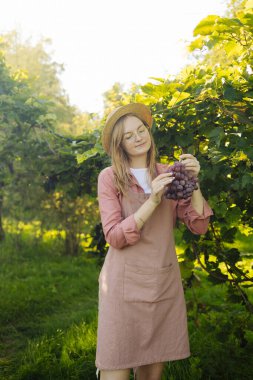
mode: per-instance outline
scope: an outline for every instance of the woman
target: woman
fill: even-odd
[[[110,245],[99,278],[99,303],[96,366],[101,380],[128,380],[132,367],[138,380],[161,380],[164,364],[168,361],[190,357],[185,300],[179,266],[176,255],[173,231],[177,217],[195,234],[203,234],[207,231],[209,219],[212,211],[202,196],[200,189],[194,191],[191,198],[178,201],[166,199],[162,194],[174,179],[172,173],[167,173],[168,165],[155,163],[155,145],[151,134],[152,118],[150,111],[144,104],[133,103],[116,109],[110,113],[106,121],[102,137],[103,146],[107,154],[111,155],[112,165],[101,171],[98,178],[98,196],[102,225],[106,240]],[[189,154],[183,154],[180,158],[188,172],[197,177],[201,166],[196,158]]]

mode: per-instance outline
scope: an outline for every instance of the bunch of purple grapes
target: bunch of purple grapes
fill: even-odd
[[[198,189],[197,180],[196,178],[192,176],[185,170],[185,165],[181,162],[175,162],[174,165],[170,166],[167,172],[171,172],[175,178],[170,185],[168,185],[164,193],[164,194],[167,199],[171,199],[175,200],[180,199],[186,199],[192,195],[193,191]]]

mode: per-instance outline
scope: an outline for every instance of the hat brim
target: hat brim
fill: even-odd
[[[132,114],[139,118],[147,124],[149,128],[151,128],[153,119],[149,108],[145,105],[141,103],[130,103],[130,104],[123,106],[118,107],[109,114],[106,121],[102,134],[102,144],[104,149],[106,153],[110,155],[110,144],[112,132],[115,125],[118,120],[123,116],[128,114]]]

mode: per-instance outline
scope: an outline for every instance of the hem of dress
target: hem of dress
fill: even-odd
[[[191,354],[190,352],[186,352],[188,353],[178,355],[168,358],[168,355],[161,358],[153,359],[148,361],[138,362],[127,364],[123,364],[119,366],[104,367],[99,365],[98,363],[95,363],[97,369],[102,370],[110,370],[125,369],[134,368],[142,365],[146,365],[161,362],[167,362],[176,360],[185,359],[191,356]]]

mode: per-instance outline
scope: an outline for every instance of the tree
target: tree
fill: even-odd
[[[70,108],[68,96],[63,88],[60,80],[60,76],[64,69],[64,66],[52,60],[51,55],[48,51],[52,43],[50,39],[44,38],[33,44],[30,38],[24,41],[19,33],[15,30],[1,35],[1,42],[0,47],[4,55],[6,63],[14,77],[21,79],[26,79],[33,93],[33,95],[41,98],[50,99],[54,108],[54,112],[57,116],[57,122],[70,122],[75,108]]]
[[[41,129],[52,128],[56,117],[50,112],[50,108],[46,102],[42,99],[34,97],[31,90],[25,81],[13,77],[6,66],[2,53],[0,53],[0,121],[1,128],[0,131],[0,174],[1,192],[0,196],[1,202],[0,226],[1,234],[1,239],[5,238],[2,223],[2,217],[4,197],[8,199],[8,194],[5,189],[15,186],[23,173],[22,165],[27,168],[29,162],[27,159],[28,151],[31,157],[38,154],[38,144],[40,147],[44,144],[41,144],[30,137],[32,133],[36,128]],[[30,146],[27,145],[30,140]]]
[[[191,284],[195,278],[192,271],[196,257],[201,266],[209,273],[209,280],[213,283],[228,282],[229,286],[228,298],[241,300],[251,313],[253,309],[245,290],[252,286],[253,279],[241,269],[238,263],[241,259],[239,249],[233,246],[237,232],[242,229],[246,233],[252,233],[253,225],[252,217],[253,213],[252,162],[253,158],[252,139],[253,122],[252,89],[253,81],[252,76],[253,32],[253,10],[248,6],[250,2],[242,2],[236,17],[208,16],[197,25],[194,31],[195,39],[190,45],[191,51],[200,58],[196,65],[185,67],[175,79],[169,81],[162,78],[156,78],[157,84],[148,83],[141,87],[142,94],[138,94],[138,100],[150,105],[154,118],[153,130],[160,160],[168,163],[177,160],[181,152],[193,153],[200,161],[202,168],[201,187],[215,212],[208,233],[204,236],[191,235],[186,229],[183,233],[184,240],[187,244],[185,251],[185,259],[182,265],[187,284]],[[118,94],[122,89],[117,85],[109,95],[115,106],[124,102]],[[222,54],[222,60],[216,61]]]
[[[138,96],[141,92],[141,85],[140,85],[133,83],[128,87],[130,88],[125,89],[125,87],[122,83],[116,82],[112,87],[112,88],[107,91],[103,94],[104,100],[104,114],[106,115],[108,114],[116,107],[127,104],[130,102],[133,102],[138,101]]]
[[[252,232],[253,224],[252,218],[253,212],[252,162],[253,158],[252,140],[253,122],[252,90],[253,16],[252,9],[246,8],[242,12],[241,7],[236,19],[216,16],[208,16],[198,24],[194,31],[195,39],[190,46],[193,52],[203,56],[195,66],[188,66],[179,74],[175,81],[167,82],[161,78],[156,85],[149,83],[141,88],[149,99],[155,118],[154,132],[160,156],[166,163],[177,159],[181,151],[195,154],[200,161],[203,171],[201,179],[201,187],[215,212],[208,233],[201,237],[191,235],[186,229],[182,235],[187,244],[184,261],[182,268],[188,269],[189,280],[193,280],[190,262],[197,258],[200,264],[209,274],[209,279],[214,283],[228,282],[230,286],[228,295],[229,299],[240,299],[252,313],[253,309],[245,290],[252,286],[253,279],[239,267],[238,263],[241,259],[239,250],[233,246],[239,228],[247,233]],[[215,61],[220,55],[224,56],[219,62]]]
[[[12,33],[8,38],[8,44],[4,41],[5,52],[8,56],[8,67],[4,60],[4,52],[2,52],[0,81],[2,85],[0,110],[3,120],[1,133],[2,143],[1,159],[2,167],[1,176],[5,179],[1,183],[2,195],[0,205],[1,212],[5,211],[5,215],[14,220],[20,220],[31,221],[35,218],[40,220],[44,227],[50,228],[65,229],[65,254],[77,254],[79,247],[79,237],[83,230],[87,232],[86,224],[92,227],[91,213],[96,220],[94,209],[95,202],[90,202],[88,194],[95,193],[93,181],[89,178],[95,169],[87,160],[87,166],[78,167],[76,160],[76,154],[90,148],[93,142],[97,140],[95,129],[99,122],[99,116],[92,114],[82,114],[70,107],[62,89],[57,74],[58,64],[51,62],[51,58],[44,50],[44,40],[35,46],[31,45],[29,41],[23,44],[19,41],[17,33]],[[3,227],[0,222],[0,235],[4,237]],[[5,196],[5,208],[2,202]],[[12,46],[14,39],[16,43]]]

